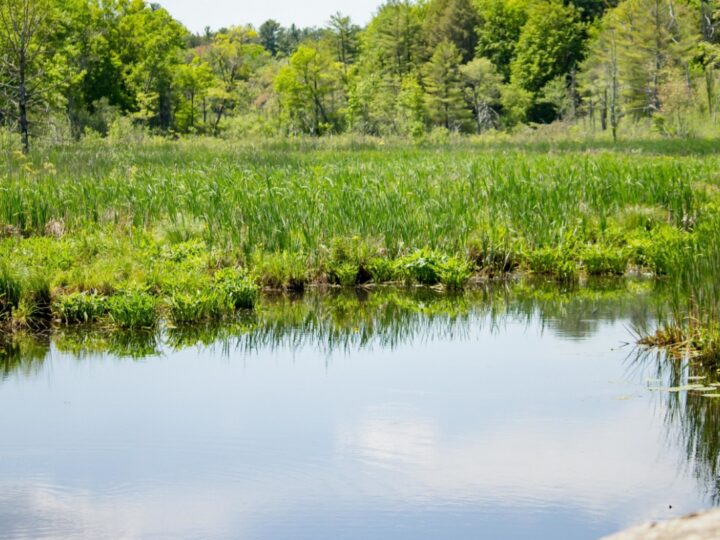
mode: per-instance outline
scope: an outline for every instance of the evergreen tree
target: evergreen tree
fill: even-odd
[[[683,6],[670,0],[627,0],[615,9],[608,20],[609,26],[617,34],[618,46],[618,60],[620,76],[623,82],[623,97],[626,111],[634,116],[651,115],[661,111],[661,87],[674,76],[686,77],[688,92],[691,86],[689,67],[690,56],[699,39],[696,25]]]
[[[413,71],[418,64],[421,51],[421,24],[417,8],[406,0],[390,0],[382,6],[364,33],[362,47],[364,69],[378,70],[382,73],[390,73],[400,78]]]
[[[442,126],[450,130],[460,130],[468,118],[468,111],[465,106],[460,66],[462,57],[456,46],[448,41],[442,41],[436,48],[430,60],[424,67],[424,80],[426,96],[425,100],[429,118],[436,125]]]
[[[259,28],[258,32],[260,44],[274,57],[279,53],[279,41],[282,31],[282,26],[276,21],[271,19],[264,22]]]
[[[476,28],[479,23],[478,12],[469,0],[432,0],[426,9],[423,31],[427,47],[431,55],[441,41],[451,41],[461,53],[463,62],[467,62],[473,58],[477,44]]]
[[[337,13],[330,18],[330,24],[331,38],[337,61],[341,63],[345,77],[347,77],[350,66],[355,60],[358,50],[359,45],[358,36],[360,29],[357,25],[352,24],[350,17],[344,16],[340,13]]]

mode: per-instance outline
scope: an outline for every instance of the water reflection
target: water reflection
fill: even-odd
[[[663,416],[666,427],[666,443],[670,446],[684,448],[683,465],[691,470],[696,479],[703,487],[715,505],[720,504],[720,399],[705,397],[706,394],[720,392],[720,387],[715,390],[690,391],[657,391],[653,392],[657,407]],[[671,357],[659,351],[638,350],[630,364],[630,370],[637,379],[644,377],[649,387],[672,388],[684,388],[690,383],[717,386],[720,379],[718,366],[687,359]]]
[[[335,351],[372,347],[393,348],[409,341],[460,338],[467,334],[469,325],[486,324],[495,331],[509,322],[539,323],[542,328],[566,339],[582,340],[597,333],[602,325],[622,320],[641,326],[652,318],[664,295],[657,285],[647,281],[598,280],[581,287],[561,288],[551,282],[509,282],[477,287],[459,295],[426,288],[388,288],[311,292],[301,295],[267,295],[255,312],[244,314],[230,323],[165,328],[160,332],[124,332],[93,328],[58,328],[50,337],[27,334],[0,337],[0,372],[4,378],[15,370],[32,372],[32,366],[41,363],[53,343],[59,351],[81,357],[106,352],[121,357],[143,358],[195,346],[204,346],[227,351],[286,347],[297,348],[310,345],[329,354]]]
[[[144,336],[59,328],[50,336],[18,336],[2,348],[0,396],[0,539],[33,538],[375,538],[596,538],[637,522],[695,510],[709,502],[703,490],[717,472],[717,414],[713,400],[695,402],[696,396],[649,392],[649,378],[676,385],[699,373],[699,367],[651,356],[632,356],[618,345],[631,338],[628,328],[652,321],[664,300],[664,292],[649,281],[594,282],[568,291],[549,284],[508,283],[452,295],[426,289],[383,289],[266,297],[257,310],[223,326],[168,328]]]

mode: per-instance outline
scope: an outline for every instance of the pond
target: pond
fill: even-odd
[[[430,290],[363,290],[265,298],[256,312],[226,326],[188,329],[165,328],[151,335],[130,335],[56,329],[51,337],[21,336],[6,344],[0,363],[0,538],[197,539],[597,538],[644,520],[668,518],[714,505],[717,500],[717,459],[720,448],[718,402],[697,392],[657,390],[701,380],[710,386],[712,371],[634,348],[633,329],[653,323],[663,301],[663,292],[651,282],[625,280],[565,290],[552,285],[507,284],[480,288],[456,297]]]

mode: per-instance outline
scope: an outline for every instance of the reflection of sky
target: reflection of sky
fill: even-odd
[[[64,537],[69,538],[560,538],[593,538],[634,522],[697,509],[702,503],[691,479],[677,465],[680,450],[663,446],[662,422],[640,382],[623,382],[625,350],[611,350],[629,337],[621,321],[584,340],[567,340],[514,322],[491,334],[487,324],[464,340],[447,339],[324,356],[309,348],[224,356],[189,350],[142,362],[101,357],[76,361],[56,352],[36,377],[14,376],[0,387],[0,538]]]

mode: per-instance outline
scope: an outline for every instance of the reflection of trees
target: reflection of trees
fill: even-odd
[[[720,504],[720,399],[702,397],[705,393],[715,393],[711,391],[682,391],[680,392],[658,392],[657,397],[663,410],[667,436],[669,444],[685,449],[686,465],[693,468],[693,473],[698,482],[705,487],[714,504]],[[698,362],[673,358],[659,351],[639,351],[631,364],[631,369],[637,371],[637,377],[648,377],[667,387],[683,387],[691,381],[707,384],[718,380],[717,366],[702,364]],[[700,381],[694,381],[687,377],[706,377]]]

